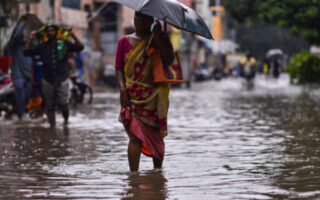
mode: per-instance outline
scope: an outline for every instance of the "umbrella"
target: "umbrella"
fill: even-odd
[[[313,45],[312,47],[311,45],[310,52],[315,55],[320,56],[320,47],[318,46]]]
[[[283,55],[283,51],[280,49],[271,49],[267,52],[266,57],[280,56]]]
[[[13,49],[18,48],[23,49],[26,41],[30,33],[31,32],[36,30],[40,28],[43,24],[36,15],[28,13],[20,17],[15,27],[14,28],[10,38],[8,42],[5,47],[5,51],[8,55],[13,53]]]
[[[22,40],[21,42],[25,41],[28,36],[29,36],[30,32],[37,30],[43,26],[43,24],[37,16],[33,14],[28,13],[22,16],[21,16],[18,22],[13,31],[13,33],[10,40],[14,40],[19,39],[17,40]]]
[[[192,9],[179,2],[175,0],[112,0],[118,3],[129,7],[137,11],[142,13],[153,17],[163,21],[172,25],[178,28],[204,37],[209,39],[213,39],[212,35],[209,29],[202,18]]]

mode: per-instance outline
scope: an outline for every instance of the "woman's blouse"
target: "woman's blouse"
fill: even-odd
[[[117,70],[123,70],[124,68],[125,63],[125,59],[126,59],[129,53],[132,49],[133,48],[126,36],[124,36],[119,40],[116,53],[115,68]]]

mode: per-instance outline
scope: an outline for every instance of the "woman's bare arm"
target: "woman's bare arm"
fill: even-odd
[[[125,78],[123,70],[116,70],[116,74],[117,80],[120,90],[120,102],[122,107],[126,107],[130,106],[130,100],[128,95],[126,91]]]

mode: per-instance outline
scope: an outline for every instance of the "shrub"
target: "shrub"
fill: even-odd
[[[287,65],[287,70],[290,76],[290,79],[292,83],[304,84],[307,83],[320,83],[320,58],[317,57],[311,54],[310,52],[306,51],[301,51],[303,52],[294,55],[290,60],[290,62],[288,66]]]

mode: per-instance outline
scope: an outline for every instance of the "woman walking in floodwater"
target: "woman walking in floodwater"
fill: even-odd
[[[153,52],[159,51],[161,59],[164,64],[172,64],[174,57],[173,49],[167,34],[161,31],[161,26],[158,21],[154,27],[154,18],[136,11],[134,18],[135,33],[123,37],[119,40],[116,55],[116,70],[117,78],[120,89],[120,96],[121,110],[119,120],[123,123],[125,130],[129,136],[128,155],[129,166],[131,171],[138,171],[141,152],[145,155],[153,158],[154,168],[161,168],[164,157],[165,147],[163,138],[168,134],[167,129],[167,115],[169,104],[169,84],[157,84],[153,82],[152,69],[152,62]],[[149,48],[149,42],[153,31],[154,35]]]

